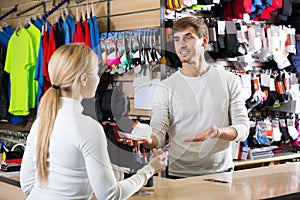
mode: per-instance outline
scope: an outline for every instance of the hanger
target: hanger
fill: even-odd
[[[48,29],[48,22],[46,21],[44,25],[45,27],[44,26],[44,31],[47,31]]]
[[[63,21],[65,21],[64,12],[62,8],[60,10],[60,17],[61,17]]]
[[[22,25],[20,21],[19,21],[15,30],[15,32],[18,32],[22,27]]]
[[[41,35],[43,35],[45,31],[45,25],[42,25]]]
[[[7,22],[5,22],[1,25],[4,27],[5,27],[9,26]]]
[[[79,22],[80,21],[78,8],[77,6],[76,11],[76,21]]]
[[[68,10],[65,6],[64,11],[65,15],[68,16],[69,14]]]
[[[93,3],[92,1],[91,4],[92,16],[95,16],[94,8]]]
[[[24,27],[27,28],[31,25],[31,19],[30,18],[26,18],[25,22]]]
[[[38,19],[42,19],[42,16],[40,12],[39,11],[36,15]]]
[[[89,1],[87,1],[87,5],[86,9],[87,15],[87,19],[90,19],[90,13],[91,15],[89,8],[88,3],[89,5]]]
[[[32,20],[36,20],[37,18],[36,14],[35,16],[34,14],[31,18]]]
[[[84,9],[82,7],[81,12],[81,16],[83,21],[86,21]]]

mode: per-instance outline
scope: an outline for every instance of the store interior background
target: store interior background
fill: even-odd
[[[82,1],[81,3],[71,0],[68,3],[63,5],[62,8],[66,7],[69,13],[76,18],[76,13],[86,12],[87,6],[93,6],[100,33],[106,33],[120,31],[132,31],[140,29],[150,29],[157,30],[157,48],[162,57],[165,53],[160,50],[165,48],[167,38],[165,26],[166,18],[165,12],[166,2],[163,0],[116,0]],[[147,77],[141,77],[136,75],[132,69],[122,75],[116,74],[112,74],[114,84],[120,87],[123,93],[129,100],[129,108],[128,115],[133,120],[139,120],[147,123],[151,117],[151,109],[144,109],[149,105],[143,106],[137,106],[137,102],[141,102],[141,95],[136,95],[150,90],[148,87],[136,90],[137,86],[141,86],[141,81],[145,80],[145,84],[151,85],[151,80],[160,80],[165,72],[161,73],[159,70],[151,72],[151,75],[147,74]],[[29,8],[41,1],[29,1],[11,0],[9,1],[1,1],[0,6],[0,16],[1,16],[18,4],[18,11],[6,17],[0,23],[0,27],[4,22],[16,29],[19,23],[24,24],[27,18],[35,16],[45,15],[43,5],[20,16],[16,16],[17,12]],[[31,114],[26,116],[23,123],[16,125],[5,122],[0,122],[0,140],[6,141],[9,147],[16,143],[25,143],[26,137],[35,118],[36,114],[36,110],[32,110]],[[298,118],[298,113],[300,110],[299,98],[286,106],[291,109],[273,108],[269,109],[263,108],[258,109],[253,112],[249,112],[250,117],[262,120],[268,116],[273,117],[274,113],[289,119],[291,117]],[[111,152],[112,155],[118,155],[115,159],[123,165],[129,165],[134,162],[130,159],[124,163],[120,161],[122,157],[119,151],[112,147]],[[60,8],[47,18],[48,22],[53,23],[60,14]],[[112,146],[116,146],[120,147],[121,144],[116,143],[113,138],[113,133],[110,128],[106,127],[107,133],[111,134],[109,137]],[[48,11],[54,8],[53,2],[56,5],[62,1],[46,1],[46,10]],[[291,152],[299,152],[299,147],[286,144],[285,150]],[[272,23],[278,25],[283,23],[277,20],[274,13],[266,23]],[[265,65],[261,62],[253,61],[253,72]],[[88,107],[92,107],[90,113],[97,112],[97,108],[94,108],[95,101],[91,101]],[[222,63],[227,66],[231,66],[230,61],[225,60],[217,63]],[[206,17],[209,16],[214,16],[210,13],[205,12],[201,14]],[[258,143],[256,147],[264,147],[270,145]],[[165,71],[166,66],[162,64],[158,66]],[[255,127],[252,127],[252,136],[255,136]],[[127,148],[121,147],[126,152],[131,150]],[[298,76],[298,72],[292,69],[293,72]],[[238,152],[240,153],[240,146]]]

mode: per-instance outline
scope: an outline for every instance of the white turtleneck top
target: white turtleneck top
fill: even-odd
[[[100,123],[88,116],[82,114],[83,108],[79,101],[68,98],[60,98],[61,102],[61,106],[57,115],[50,141],[49,154],[48,163],[49,161],[49,168],[48,182],[46,187],[42,188],[37,178],[36,163],[36,145],[38,132],[39,118],[34,122],[27,139],[26,147],[21,167],[20,181],[23,192],[28,195],[28,199],[63,200],[90,199],[94,193],[98,200],[115,199],[127,199],[141,188],[153,174],[154,170],[152,166],[148,165],[138,171],[136,175],[124,180],[118,181],[114,174],[108,153],[106,136]]]

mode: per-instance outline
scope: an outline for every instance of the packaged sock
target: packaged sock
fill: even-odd
[[[295,127],[295,119],[287,119],[288,133],[293,140],[297,139],[299,134]]]
[[[258,142],[258,144],[262,145],[268,142],[269,141],[267,136],[266,129],[266,125],[264,121],[259,121],[257,126],[256,128],[256,132],[255,137]]]
[[[107,54],[107,58],[106,62],[110,67],[111,68],[115,69],[116,68],[117,68],[120,63],[120,59],[117,54],[116,42],[114,38],[107,38],[106,42]]]
[[[274,142],[279,142],[281,140],[282,134],[280,131],[279,125],[279,121],[274,119],[272,121],[273,130],[272,139]]]
[[[285,119],[279,119],[280,129],[281,134],[282,132],[282,136],[281,140],[285,143],[289,143],[291,139],[289,134],[288,131],[287,125]]]
[[[300,142],[299,144],[300,140],[300,126],[299,119],[296,119],[295,122],[295,126],[298,133],[298,137],[293,141],[293,145],[296,146],[300,147]]]

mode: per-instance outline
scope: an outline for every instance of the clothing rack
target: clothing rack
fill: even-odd
[[[49,11],[43,16],[43,19],[46,20],[46,18],[53,14],[53,13],[61,7],[66,3],[69,3],[69,0],[64,0],[59,3]]]
[[[42,1],[36,4],[21,11],[16,14],[18,16],[19,16],[28,12],[40,6],[45,4],[46,3]]]
[[[5,13],[0,17],[0,21],[8,16],[14,12],[18,11],[17,10],[18,4],[14,6],[15,7]]]

